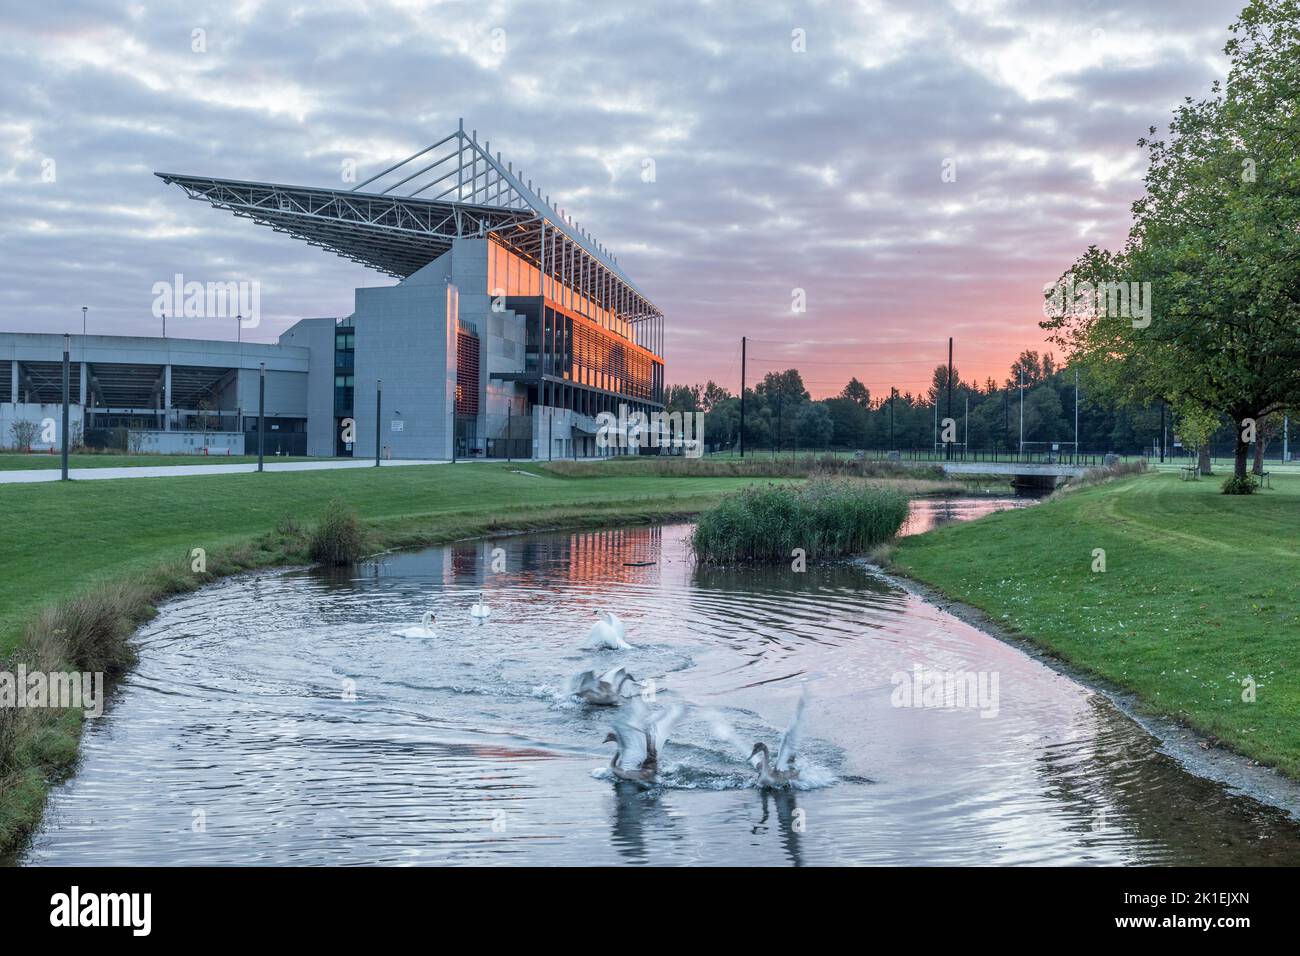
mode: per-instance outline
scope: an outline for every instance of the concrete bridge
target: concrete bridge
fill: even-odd
[[[936,462],[942,467],[946,475],[972,474],[977,475],[1006,475],[1010,480],[1010,484],[1019,491],[1030,492],[1049,492],[1067,479],[1082,477],[1087,470],[1085,466],[1075,464],[1012,462],[943,462]]]

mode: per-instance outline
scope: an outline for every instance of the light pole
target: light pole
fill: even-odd
[[[1075,392],[1075,407],[1074,420],[1075,442],[1075,463],[1077,464],[1079,458],[1080,450],[1079,421],[1079,371],[1076,365],[1075,383],[1076,387]]]
[[[65,481],[69,479],[68,466],[69,444],[68,440],[69,426],[70,376],[70,335],[65,332],[63,345],[62,382],[62,423],[61,480]]]
[[[1020,405],[1019,444],[1019,457],[1023,458],[1023,449],[1024,439],[1023,435],[1024,429],[1024,383],[1023,368],[1021,368],[1019,374]]]
[[[375,449],[375,467],[380,467],[381,443],[382,434],[381,430],[382,410],[382,380],[377,378],[376,389],[376,426]]]
[[[83,338],[86,334],[87,326],[87,317],[88,307],[82,306],[81,310],[83,313]]]
[[[237,314],[237,343],[242,342],[242,314]]]
[[[262,472],[264,468],[264,440],[265,426],[264,407],[266,364],[260,362],[259,381],[258,430],[258,472]]]

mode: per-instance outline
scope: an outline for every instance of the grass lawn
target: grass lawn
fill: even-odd
[[[180,466],[196,464],[223,464],[256,463],[257,455],[227,455],[151,454],[69,454],[69,469],[156,466]],[[12,470],[60,469],[62,457],[57,453],[0,453],[0,471]],[[316,458],[266,456],[266,462],[329,460]]]
[[[41,607],[102,583],[154,568],[163,559],[179,559],[198,546],[211,553],[273,530],[288,515],[306,527],[315,523],[333,497],[346,499],[384,544],[420,543],[421,536],[444,539],[500,528],[545,526],[548,522],[573,524],[589,514],[594,522],[640,514],[694,512],[714,503],[721,494],[752,483],[754,478],[618,476],[576,479],[548,473],[544,468],[517,464],[475,463],[394,468],[150,478],[0,486],[0,507],[5,517],[0,556],[0,654],[13,649],[25,624]]]
[[[893,558],[894,568],[977,608],[1055,654],[1135,694],[1149,711],[1175,717],[1253,758],[1300,778],[1300,478],[1278,475],[1269,489],[1252,496],[1221,496],[1218,479],[1184,483],[1174,474],[1153,474],[1081,489],[1031,508],[994,514],[973,523],[948,526],[901,542]],[[1105,573],[1093,572],[1094,549],[1105,550]],[[1246,678],[1255,683],[1255,702],[1243,702]]]

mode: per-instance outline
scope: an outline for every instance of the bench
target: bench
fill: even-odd
[[[1199,464],[1192,464],[1179,467],[1181,479],[1185,481],[1190,480],[1198,480],[1199,470]]]
[[[1271,488],[1270,479],[1271,473],[1267,471],[1261,471],[1257,477],[1259,478],[1261,486],[1267,488]]]

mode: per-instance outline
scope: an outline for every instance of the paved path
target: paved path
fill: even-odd
[[[182,477],[256,472],[257,464],[250,463],[91,468],[69,468],[70,479],[83,480],[162,477]],[[308,471],[337,469],[374,468],[373,460],[301,462],[278,462],[267,460],[264,471],[275,472]],[[61,477],[60,469],[29,469],[24,470],[0,471],[0,484],[9,484],[59,481]],[[447,464],[445,460],[393,460],[381,462],[382,467]]]

